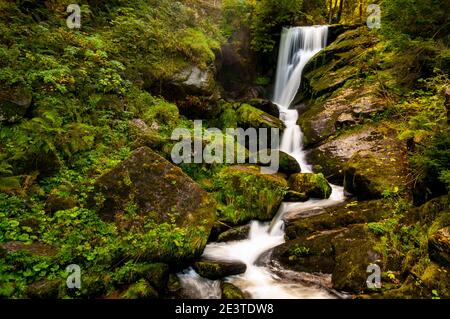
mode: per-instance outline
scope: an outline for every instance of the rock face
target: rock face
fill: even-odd
[[[316,169],[324,174],[331,181],[337,183],[343,183],[344,177],[344,172],[347,162],[358,153],[364,154],[364,157],[373,157],[378,159],[382,169],[378,169],[378,174],[385,176],[384,171],[389,171],[390,176],[388,177],[392,183],[391,188],[406,184],[405,177],[408,175],[407,154],[406,144],[396,139],[396,133],[390,129],[381,125],[372,127],[363,127],[359,129],[344,133],[337,137],[330,139],[313,149],[309,151],[307,157],[310,162],[317,164]]]
[[[270,220],[274,217],[283,199],[285,193],[288,187],[287,181],[281,176],[277,174],[262,174],[259,166],[241,166],[240,165],[225,168],[219,173],[215,182],[216,192],[216,196],[219,201],[219,220],[230,225],[241,225],[246,223],[253,219],[264,220],[262,221]]]
[[[106,221],[115,221],[119,228],[123,230],[135,229],[134,223],[144,224],[151,221],[157,224],[174,222],[178,227],[187,228],[197,227],[204,230],[201,235],[194,236],[193,241],[198,243],[198,253],[202,251],[207,240],[210,231],[215,219],[215,202],[205,191],[178,168],[145,146],[134,151],[131,156],[110,171],[99,178],[95,183],[96,195],[92,200],[92,204],[96,207],[101,218]],[[169,253],[171,252],[161,252],[162,255]]]
[[[0,90],[0,123],[5,123],[10,124],[15,123],[19,121],[24,117],[32,102],[32,96],[31,92],[24,88],[20,87],[16,87],[8,90]]]
[[[215,280],[224,278],[229,276],[236,275],[240,274],[245,272],[247,268],[245,264],[241,262],[209,261],[199,261],[194,264],[193,267],[198,274],[203,277],[208,279]]]
[[[292,191],[305,194],[307,198],[312,198],[325,199],[330,197],[332,189],[325,178],[322,174],[316,174],[300,173],[292,175],[289,179],[289,186]]]

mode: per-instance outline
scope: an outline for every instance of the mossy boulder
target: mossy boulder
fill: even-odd
[[[439,230],[434,234],[430,236],[428,243],[428,247],[430,258],[434,261],[446,267],[450,267],[450,227],[446,227]]]
[[[344,179],[344,171],[346,164],[353,156],[359,152],[363,152],[371,154],[375,157],[380,159],[379,164],[384,166],[391,171],[395,171],[394,176],[406,176],[408,172],[408,166],[406,144],[396,138],[396,131],[382,125],[372,126],[367,125],[359,128],[347,131],[335,137],[329,139],[320,145],[314,148],[308,153],[307,158],[309,162],[315,163],[318,171],[323,173],[331,182],[342,184]]]
[[[222,294],[222,299],[236,300],[241,299],[245,299],[245,296],[241,289],[240,289],[236,286],[232,284],[227,282],[223,282],[221,286]]]
[[[357,224],[348,227],[316,232],[307,236],[301,236],[294,240],[287,241],[286,243],[275,248],[272,255],[274,259],[279,261],[284,266],[295,271],[310,272],[319,272],[332,274],[332,281],[334,289],[355,293],[360,293],[367,290],[367,267],[371,264],[375,263],[382,268],[384,264],[382,255],[378,252],[377,247],[378,240],[368,229],[366,225],[361,224]]]
[[[324,208],[310,216],[303,218],[296,217],[296,212],[294,211],[287,216],[286,224],[286,235],[288,239],[295,239],[302,236],[307,236],[319,231],[325,231],[351,226],[349,225],[377,222],[391,216],[391,211],[388,200],[373,200],[371,201],[355,201],[343,203],[336,206]],[[300,211],[301,216],[308,215],[308,212]]]
[[[221,279],[226,277],[240,274],[245,273],[247,267],[244,263],[237,261],[234,262],[230,261],[212,261],[207,260],[203,261],[196,262],[193,266],[194,270],[201,276],[208,279],[213,280]]]
[[[168,284],[169,276],[169,265],[162,263],[136,263],[131,264],[127,264],[116,270],[113,275],[114,283],[119,285],[130,284],[136,282],[141,279],[144,279],[160,292],[164,292]]]
[[[15,88],[4,89],[0,89],[0,123],[12,124],[17,122],[24,118],[28,109],[30,108],[32,101],[32,93],[27,89],[23,87],[13,87]]]
[[[153,149],[159,149],[163,143],[168,141],[158,133],[157,128],[159,128],[158,124],[154,123],[153,128],[149,127],[142,119],[134,119],[129,121],[129,133],[134,142],[134,147],[137,148],[145,146],[149,147]]]
[[[37,282],[31,284],[27,287],[26,292],[28,297],[32,299],[57,299],[63,296],[66,285],[65,281],[62,279],[54,279],[52,280],[44,279]]]
[[[300,193],[304,193],[307,197],[312,198],[326,199],[330,197],[332,191],[331,187],[327,181],[323,174],[301,173],[292,175],[289,179],[289,184],[290,190]]]
[[[252,99],[245,102],[245,103],[250,105],[269,114],[274,117],[279,118],[280,116],[280,112],[278,106],[269,100],[259,99]]]
[[[272,129],[270,128],[284,129],[285,126],[281,120],[267,113],[252,106],[247,104],[244,104],[236,111],[236,115],[238,120],[238,124],[245,128],[263,128]]]
[[[354,195],[359,199],[374,199],[381,198],[385,195],[392,194],[398,194],[405,191],[405,177],[394,163],[387,164],[386,159],[378,157],[368,152],[358,152],[348,161],[344,170],[344,187],[346,191]]]
[[[261,158],[263,158],[269,154],[271,157],[278,158],[279,164],[278,172],[284,173],[289,176],[290,175],[301,172],[301,167],[297,160],[292,156],[280,150],[263,150],[259,152],[258,151],[257,155],[259,165],[264,166],[269,165],[272,163],[266,164],[268,163],[261,163]]]
[[[290,269],[300,272],[313,272],[332,273],[335,265],[334,258],[335,258],[333,245],[332,241],[336,234],[335,230],[330,232],[323,232],[307,237],[300,237],[294,240],[287,241],[286,243],[276,247],[273,251],[272,256],[273,259],[279,261],[284,266]]]
[[[250,225],[244,225],[246,226],[241,226],[232,228],[222,233],[218,236],[218,241],[221,242],[244,240],[248,238],[250,231]]]
[[[134,151],[131,156],[97,179],[95,183],[95,189],[90,198],[90,202],[104,221],[115,222],[120,232],[146,233],[150,229],[144,225],[151,223],[155,226],[159,224],[174,225],[179,229],[184,231],[186,238],[192,246],[192,250],[176,248],[180,251],[173,251],[171,247],[161,246],[151,248],[143,254],[151,261],[166,261],[178,263],[185,258],[191,258],[201,253],[207,241],[210,232],[215,220],[216,205],[214,200],[197,184],[178,168],[148,148],[144,146]]]
[[[306,194],[307,193],[301,193],[296,191],[288,190],[285,196],[284,197],[283,201],[288,202],[304,202],[310,199]]]
[[[287,181],[281,176],[277,174],[263,174],[260,167],[256,166],[238,166],[225,167],[217,176],[215,181],[216,195],[219,202],[219,220],[231,225],[241,225],[246,223],[253,219],[263,220],[261,221],[271,220],[275,215],[283,199],[284,195],[288,188]]]
[[[123,299],[157,299],[159,296],[157,292],[146,280],[142,279],[136,283],[129,286],[126,290],[121,293],[120,298]]]

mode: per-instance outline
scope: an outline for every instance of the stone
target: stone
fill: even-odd
[[[0,123],[12,124],[17,122],[24,118],[28,109],[30,108],[32,101],[32,93],[27,89],[23,87],[15,87],[4,90],[0,90]]]
[[[238,121],[238,124],[245,128],[265,128],[270,129],[274,128],[282,130],[286,127],[281,120],[271,115],[252,106],[247,104],[243,104],[237,111],[236,113]]]
[[[208,279],[212,280],[216,280],[221,279],[226,277],[240,274],[245,273],[247,267],[244,263],[237,261],[212,261],[207,260],[203,261],[196,262],[193,266],[194,270],[201,276]]]
[[[248,239],[249,234],[250,230],[250,226],[248,225],[244,225],[246,226],[235,227],[228,230],[222,233],[218,236],[218,242],[223,242],[236,241]]]
[[[221,284],[222,295],[222,299],[235,300],[242,299],[246,299],[244,294],[241,289],[240,289],[236,286],[230,283],[226,282],[225,282]]]
[[[191,258],[203,251],[215,220],[216,206],[215,201],[195,182],[178,168],[145,146],[133,151],[131,156],[97,179],[89,201],[90,205],[96,209],[99,215],[104,221],[115,222],[120,231],[144,231],[139,227],[134,227],[135,224],[143,225],[147,222],[162,223],[173,223],[180,228],[191,229],[195,228],[200,230],[197,234],[190,237],[194,250],[166,251],[162,246],[156,251],[150,250],[146,252],[148,259],[153,261],[172,262],[178,263],[185,258]]]
[[[439,230],[429,238],[428,243],[428,248],[430,259],[443,266],[450,268],[450,227],[448,226]]]
[[[332,191],[331,187],[325,178],[322,174],[302,173],[292,175],[289,179],[289,185],[290,189],[298,193],[303,193],[309,198],[314,198],[325,199],[330,197]]]

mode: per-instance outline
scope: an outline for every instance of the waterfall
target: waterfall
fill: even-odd
[[[309,26],[307,27],[285,28],[282,33],[278,60],[275,89],[273,101],[279,106],[287,109],[293,101],[299,89],[301,82],[302,72],[308,61],[321,50],[326,47],[328,35],[328,26]]]
[[[208,259],[230,261],[239,261],[248,265],[245,273],[237,276],[233,276],[226,279],[240,288],[254,298],[275,299],[304,298],[333,298],[337,295],[318,286],[305,285],[301,283],[305,275],[299,273],[293,274],[280,266],[258,261],[264,253],[285,242],[283,218],[285,214],[294,210],[297,214],[317,208],[335,205],[344,200],[343,187],[332,185],[332,193],[330,199],[323,200],[313,199],[303,203],[283,203],[271,223],[264,223],[253,220],[250,224],[250,233],[248,239],[223,243],[209,243],[205,249],[203,256]],[[298,114],[297,109],[289,109],[301,84],[302,71],[309,60],[322,49],[326,46],[328,26],[315,26],[284,29],[282,35],[276,80],[275,92],[273,101],[280,108],[280,119],[285,123],[286,127],[281,141],[280,150],[292,155],[300,164],[303,173],[312,172],[312,168],[306,161],[303,146],[303,135],[300,128],[297,124]],[[200,280],[194,270],[190,270],[179,275],[183,285],[189,290],[209,290],[205,293],[212,298],[219,295],[217,284],[213,290],[211,282]],[[296,277],[299,281],[291,281]],[[289,272],[289,276],[282,276]]]
[[[299,162],[302,172],[306,173],[313,172],[311,167],[307,162],[303,150],[303,134],[300,128],[297,124],[298,117],[298,113],[296,109],[291,110],[289,109],[300,87],[303,69],[311,58],[326,46],[328,34],[328,26],[310,26],[285,29],[282,32],[278,62],[274,96],[273,101],[280,108],[280,119],[285,123],[286,127],[281,140],[280,150],[292,155]]]

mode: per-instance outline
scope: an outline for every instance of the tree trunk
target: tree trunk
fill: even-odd
[[[343,6],[344,0],[340,0],[339,7],[339,9],[337,19],[337,23],[340,23],[342,15]]]
[[[331,24],[331,22],[333,14],[333,0],[329,0],[329,6],[330,4],[329,11],[329,16],[328,23]]]

